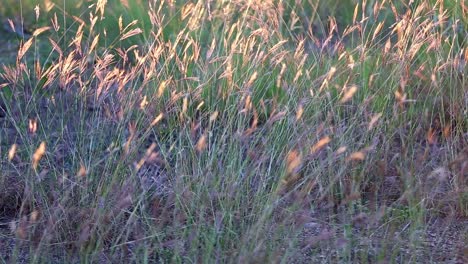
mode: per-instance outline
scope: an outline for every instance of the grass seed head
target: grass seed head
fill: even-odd
[[[33,155],[32,161],[33,165],[33,168],[36,169],[39,163],[39,162],[46,152],[46,143],[44,142],[42,142],[39,147],[38,147]]]
[[[288,175],[295,174],[297,170],[301,165],[302,161],[302,156],[297,150],[293,150],[288,153],[286,163],[286,171]]]
[[[355,152],[350,155],[347,159],[349,161],[361,161],[365,160],[366,155],[364,151],[357,151],[359,152]]]
[[[199,139],[197,142],[196,147],[195,147],[198,153],[200,153],[204,151],[206,149],[207,145],[207,136],[205,132]]]
[[[78,177],[76,178],[84,178],[87,174],[87,170],[83,163],[82,164],[81,162],[80,167],[78,171],[76,176]]]
[[[358,89],[356,85],[354,85],[347,89],[346,89],[345,93],[340,101],[342,103],[344,103],[350,100],[357,91]]]
[[[331,142],[331,138],[328,136],[326,136],[322,138],[313,146],[312,147],[310,152],[312,153],[310,154],[314,154],[316,153],[322,149]]]
[[[16,143],[12,145],[9,150],[8,155],[8,160],[11,161],[12,161],[16,154],[18,145]]]
[[[37,119],[35,118],[33,119],[29,119],[29,123],[28,130],[30,134],[35,135],[37,130]]]
[[[299,121],[301,119],[304,112],[304,109],[302,104],[299,104],[296,111],[296,121]]]

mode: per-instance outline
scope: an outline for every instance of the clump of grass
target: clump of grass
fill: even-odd
[[[31,37],[20,42],[14,65],[4,65],[0,75],[1,115],[1,226],[4,261],[88,261],[181,262],[372,261],[402,260],[433,261],[462,254],[467,210],[466,160],[468,127],[467,121],[466,62],[468,58],[464,5],[446,7],[443,2],[414,1],[412,5],[381,1],[364,1],[341,17],[324,19],[317,0],[302,6],[289,1],[149,1],[143,10],[132,9],[143,1],[95,2],[78,16],[57,7],[41,13],[52,25],[39,23]],[[439,251],[423,244],[445,229],[457,244]],[[441,219],[455,223],[440,225]]]

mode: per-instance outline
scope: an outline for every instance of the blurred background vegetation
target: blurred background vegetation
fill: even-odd
[[[364,11],[361,7],[363,0],[272,0],[267,2],[277,7],[282,3],[282,11],[284,23],[281,25],[292,25],[291,21],[296,21],[294,28],[282,28],[283,34],[291,34],[297,38],[312,28],[316,37],[325,37],[329,33],[330,18],[335,18],[337,27],[337,33],[342,34],[346,27],[353,24],[353,18],[356,14],[356,21],[361,20],[363,10],[367,19],[366,23],[371,26],[378,21],[385,21],[384,29],[390,27],[395,21],[394,10],[401,14],[401,10],[414,9],[424,1],[434,6],[438,0],[417,0],[413,1],[401,0],[392,1],[395,9],[386,8],[374,15],[376,6],[383,5],[380,0],[366,0]],[[100,2],[95,0],[1,0],[4,4],[0,6],[0,19],[4,25],[8,18],[24,23],[25,30],[31,31],[35,28],[50,24],[50,19],[57,15],[59,22],[62,26],[62,30],[73,30],[65,25],[71,25],[74,21],[73,16],[78,17],[86,22],[90,22],[90,12],[87,8]],[[121,16],[123,20],[123,24],[127,24],[134,20],[138,20],[138,26],[145,32],[138,41],[144,41],[151,32],[150,19],[147,13],[149,0],[107,0],[105,20],[100,23],[102,30],[106,30],[108,44],[116,40],[119,34],[117,24]],[[198,2],[187,0],[174,1],[174,6],[166,12],[167,25],[163,33],[168,37],[186,26],[188,18],[181,19],[181,8],[188,2]],[[468,24],[467,18],[464,14],[463,5],[458,1],[444,0],[444,8],[450,12],[451,21],[459,21],[460,33],[465,32]],[[205,8],[215,10],[226,5],[228,1],[208,1]],[[242,6],[245,1],[240,0],[228,2]],[[40,16],[35,18],[35,9],[38,5],[40,9]],[[204,25],[208,28],[217,25]],[[237,12],[241,15],[241,9]]]

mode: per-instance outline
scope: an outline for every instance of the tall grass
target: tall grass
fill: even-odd
[[[0,73],[1,117],[0,243],[4,262],[123,262],[352,262],[461,260],[465,251],[468,182],[466,177],[468,128],[466,62],[468,58],[465,2],[423,1],[402,2],[390,1],[345,1],[348,12],[338,10],[338,2],[304,1],[97,1],[78,4],[72,12],[58,2],[45,11],[48,1],[39,2],[40,16],[32,24],[31,38],[21,38],[14,65],[4,65]],[[34,16],[34,12],[24,7],[20,17]],[[453,239],[450,245],[445,239],[448,233]],[[23,6],[33,7],[27,1],[21,1]]]

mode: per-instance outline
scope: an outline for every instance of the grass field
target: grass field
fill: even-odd
[[[344,263],[468,263],[468,66],[468,3],[464,0],[379,0],[353,1],[231,0],[176,1],[112,0],[104,1],[0,0],[0,47],[0,212],[0,262],[5,263]]]

